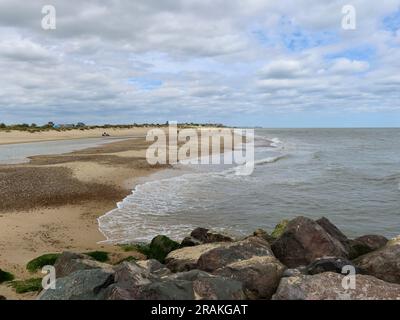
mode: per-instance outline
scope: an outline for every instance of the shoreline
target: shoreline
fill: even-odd
[[[147,131],[152,128],[142,127],[136,127],[138,128],[127,129],[119,128],[101,129],[103,128],[81,130],[77,129],[62,131],[54,131],[56,130],[37,132],[30,132],[13,130],[8,132],[4,131],[0,131],[0,145],[20,144],[38,142],[45,142],[65,140],[85,139],[98,138],[102,138],[102,133],[106,132],[110,134],[110,140],[114,137],[124,137],[131,138],[144,137]]]
[[[150,166],[145,159],[145,150],[150,143],[139,137],[117,141],[60,155],[43,155],[31,157],[28,163],[0,165],[0,173],[4,187],[0,190],[0,269],[13,273],[17,279],[27,279],[41,274],[31,274],[26,269],[27,262],[43,254],[74,250],[79,252],[98,251],[106,251],[121,257],[125,255],[120,247],[97,242],[105,239],[98,227],[97,218],[115,208],[116,204],[131,192],[138,179],[160,170],[163,166]],[[3,283],[0,287],[0,294],[10,299],[30,299],[34,297],[30,294],[18,295]]]
[[[31,260],[43,254],[62,252],[68,250],[77,252],[100,251],[107,251],[119,259],[125,257],[127,253],[117,245],[103,242],[107,239],[99,229],[98,219],[117,207],[115,205],[129,195],[140,180],[171,166],[159,165],[152,166],[147,163],[145,156],[147,148],[153,142],[147,142],[142,127],[135,131],[135,138],[119,140],[64,154],[31,156],[28,163],[0,164],[0,173],[4,187],[0,189],[0,251],[0,269],[10,272],[18,279],[25,279],[43,276],[39,273],[33,274],[26,270],[26,264]],[[3,282],[0,286],[0,294],[9,299],[31,299],[36,297],[32,294],[17,294]],[[39,141],[25,141],[26,143]]]

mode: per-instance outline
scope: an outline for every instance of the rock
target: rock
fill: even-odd
[[[323,217],[315,221],[329,234],[329,235],[337,240],[343,244],[343,246],[347,247],[348,245],[349,240],[346,235],[343,234],[334,224],[330,222],[330,220],[325,217]]]
[[[352,260],[357,258],[372,251],[369,246],[368,247],[365,243],[354,240],[350,240],[349,243],[348,251],[349,253],[348,257]]]
[[[187,247],[176,250],[169,253],[165,260],[166,266],[173,272],[178,272],[187,271],[192,269],[196,269],[198,260],[202,254],[208,251],[218,247],[224,245],[224,243],[211,243],[209,244],[205,244],[192,247]]]
[[[104,299],[104,295],[102,293],[102,289],[107,287],[114,282],[114,272],[100,269],[92,269],[90,270],[80,270],[62,278],[57,278],[56,285],[56,289],[50,289],[42,291],[38,297],[38,300],[100,300]]]
[[[202,244],[200,241],[190,236],[189,237],[185,237],[182,241],[180,245],[181,248],[193,246],[196,246]]]
[[[393,245],[400,244],[400,236],[396,236],[398,237],[395,237],[391,239],[387,242],[387,245]]]
[[[349,240],[349,257],[350,259],[354,259],[358,257],[376,250],[383,247],[388,241],[385,237],[377,235],[366,235],[361,237],[360,237],[353,240]]]
[[[289,277],[300,276],[306,274],[306,270],[305,267],[301,267],[297,268],[287,269],[283,272],[282,277]]]
[[[212,275],[202,271],[196,270],[159,277],[147,273],[147,271],[135,264],[130,263],[123,266],[116,271],[115,282],[105,290],[104,295],[107,300],[161,300],[216,299],[243,299],[244,295],[241,282]]]
[[[309,265],[307,266],[305,270],[307,274],[312,275],[321,273],[328,272],[342,273],[343,267],[347,266],[351,266],[355,268],[357,274],[358,273],[360,272],[356,266],[350,261],[346,259],[342,258],[331,257],[327,257],[325,258],[319,258],[317,259]]]
[[[277,288],[285,268],[275,257],[269,256],[255,256],[249,259],[235,262],[216,270],[213,274],[237,280],[243,283],[244,291],[248,299],[270,299]]]
[[[197,270],[192,270],[190,271],[173,275],[168,279],[170,281],[181,280],[191,281],[193,286],[193,294],[196,300],[241,300],[245,298],[243,290],[243,286],[241,282],[236,280],[209,274],[203,271]]]
[[[262,238],[263,239],[269,243],[272,243],[275,239],[275,238],[268,234],[265,230],[261,229],[256,229],[258,230],[254,231],[253,236]]]
[[[285,229],[284,233],[271,245],[272,249],[276,257],[284,264],[290,268],[309,264],[318,258],[326,256],[346,257],[348,253],[342,244],[335,238],[330,235],[321,225],[310,219],[303,217],[297,217],[289,222]]]
[[[316,222],[323,227],[329,234],[329,235],[342,243],[347,252],[347,257],[352,260],[359,256],[363,254],[368,250],[365,245],[360,242],[346,238],[348,237],[342,233],[335,225],[330,222],[327,218],[323,217]]]
[[[181,247],[189,246],[193,246],[201,244],[211,243],[218,242],[231,242],[234,240],[233,239],[227,236],[217,233],[213,232],[208,229],[202,228],[195,228],[191,233],[190,237],[188,237],[184,238],[181,244]]]
[[[56,261],[54,265],[56,273],[56,278],[61,278],[67,276],[76,271],[82,270],[97,269],[107,269],[112,272],[112,268],[110,265],[93,260],[92,258],[86,255],[68,252],[63,252],[60,256]]]
[[[378,235],[365,235],[355,239],[355,241],[357,241],[363,243],[369,247],[371,251],[374,251],[379,249],[383,247],[387,244],[389,240],[386,238],[382,236]]]
[[[114,282],[121,286],[126,287],[141,286],[145,284],[148,284],[157,279],[157,276],[151,274],[149,270],[141,266],[135,262],[124,262],[119,265],[115,267]]]
[[[0,296],[0,300],[7,300],[6,297],[5,297],[1,295]]]
[[[104,291],[105,299],[110,300],[137,300],[160,299],[166,298],[166,293],[153,290],[152,286],[158,286],[155,284],[161,281],[160,277],[150,273],[148,269],[141,267],[138,263],[132,262],[125,262],[116,268],[115,277],[115,282]],[[169,295],[169,300],[182,299],[185,295],[190,300],[191,289],[190,284],[181,284],[181,286],[177,285],[164,286],[164,290],[170,290]]]
[[[366,274],[371,275],[388,282],[399,283],[400,285],[400,240],[398,241],[389,241],[387,245],[382,248],[362,256],[354,260],[355,265],[360,268],[361,272]]]
[[[287,224],[288,226],[289,220],[285,219],[284,219],[275,226],[275,228],[271,234],[272,238],[276,239],[280,237],[283,233],[285,231]]]
[[[154,259],[149,259],[151,260],[147,260],[137,261],[137,265],[145,269],[149,272],[158,276],[163,276],[171,274],[171,272],[166,266],[162,264],[158,261]]]
[[[206,271],[211,272],[235,262],[249,259],[256,256],[273,256],[273,254],[268,243],[264,240],[258,237],[250,237],[239,242],[227,243],[223,245],[207,251],[200,256],[197,263],[197,268]]]
[[[150,253],[148,257],[154,259],[155,259],[163,263],[166,257],[170,252],[179,248],[179,243],[178,243],[163,235],[159,235],[152,239],[152,240],[149,247]]]
[[[330,272],[327,272],[311,276],[305,275],[294,277],[282,278],[276,293],[275,293],[272,300],[391,300],[400,299],[400,285],[389,283],[375,278],[371,276],[363,275],[356,275],[356,284],[355,289],[344,289],[342,285],[343,280],[347,283],[344,279],[344,275]]]

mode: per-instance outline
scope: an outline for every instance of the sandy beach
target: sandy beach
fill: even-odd
[[[136,127],[131,129],[119,128],[113,128],[105,129],[101,128],[80,130],[79,129],[59,131],[53,130],[30,133],[26,131],[0,131],[0,145],[9,144],[49,141],[64,140],[76,139],[91,138],[98,138],[105,132],[109,134],[113,137],[144,136],[149,129],[144,127]]]
[[[19,280],[33,277],[26,269],[27,262],[43,254],[61,252],[67,250],[82,252],[98,250],[110,252],[116,261],[128,255],[120,247],[99,243],[105,239],[98,228],[97,218],[114,208],[118,202],[131,193],[138,179],[153,173],[169,165],[149,165],[145,157],[146,150],[151,143],[144,140],[148,128],[136,128],[111,131],[113,137],[134,137],[61,155],[43,155],[31,157],[29,163],[6,165],[0,165],[0,269],[13,273]],[[99,136],[104,130],[96,130],[86,131],[76,130],[65,132],[24,133],[20,132],[0,133],[0,144],[87,138]],[[34,299],[35,294],[17,295],[8,285],[2,284],[0,288],[0,294],[10,299]]]
[[[105,239],[98,229],[97,218],[115,207],[116,203],[121,200],[131,192],[138,178],[143,177],[159,170],[162,166],[150,166],[145,159],[145,150],[150,143],[144,140],[145,131],[141,128],[133,130],[121,130],[114,133],[122,137],[132,135],[143,137],[119,141],[79,151],[61,155],[32,156],[30,163],[25,164],[0,166],[0,268],[10,272],[20,279],[33,277],[26,269],[26,263],[32,259],[46,253],[53,253],[71,250],[81,252],[97,250],[104,250],[115,254],[117,260],[126,254],[118,247],[97,243]],[[86,138],[97,134],[93,132],[85,132],[75,130],[59,136],[58,132],[38,134],[22,133],[1,134],[0,143],[38,141],[67,138]],[[0,294],[10,299],[28,299],[34,297],[34,294],[17,295],[3,283],[0,287]]]

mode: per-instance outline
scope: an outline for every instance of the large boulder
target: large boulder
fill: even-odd
[[[165,260],[166,265],[171,271],[175,272],[179,272],[191,270],[197,268],[197,263],[201,255],[206,252],[218,247],[225,245],[225,243],[211,243],[209,244],[205,244],[191,247],[187,247],[172,251],[168,255]]]
[[[171,272],[165,265],[161,264],[158,260],[152,259],[148,260],[136,261],[137,265],[138,265],[146,270],[151,273],[158,276],[163,276],[171,274]]]
[[[134,263],[126,263],[119,267],[115,275],[115,283],[109,286],[104,293],[105,298],[109,300],[161,300],[216,299],[243,299],[244,295],[241,282],[212,275],[202,271],[196,270],[159,277],[149,273],[148,271]]]
[[[63,252],[60,256],[56,261],[54,265],[57,278],[61,278],[69,275],[74,272],[81,270],[100,269],[106,269],[112,272],[112,269],[110,265],[93,260],[90,256],[83,254],[74,253],[70,252]]]
[[[400,239],[389,241],[386,246],[376,251],[369,253],[358,258],[353,262],[358,266],[363,273],[371,275],[388,282],[399,283],[400,285]]]
[[[365,235],[352,240],[350,240],[350,248],[349,253],[350,251],[350,258],[354,259],[360,256],[371,252],[379,249],[386,245],[388,241],[388,239],[382,236],[376,235]]]
[[[243,290],[243,286],[241,282],[234,279],[227,278],[216,275],[211,275],[203,271],[197,270],[192,270],[187,272],[175,274],[169,277],[166,281],[188,281],[192,282],[193,291],[193,295],[196,300],[241,300],[245,298]]]
[[[114,282],[114,272],[112,271],[100,269],[93,269],[89,270],[80,270],[62,278],[57,278],[56,283],[56,289],[49,289],[42,291],[38,297],[39,300],[100,300],[104,299],[102,289],[107,287]]]
[[[347,247],[349,243],[349,240],[346,235],[339,230],[330,220],[325,217],[323,217],[315,221],[329,234],[329,235],[337,240],[343,244],[343,246]]]
[[[152,239],[152,240],[149,246],[148,254],[147,254],[149,258],[155,259],[163,263],[165,259],[165,258],[170,252],[179,248],[179,243],[163,235],[159,235]]]
[[[216,270],[213,274],[215,274],[242,282],[247,299],[270,299],[277,288],[285,268],[275,257],[269,256],[255,256],[250,259],[234,262]]]
[[[335,273],[327,272],[315,275],[305,275],[293,277],[282,278],[276,293],[275,293],[272,300],[391,300],[400,299],[400,285],[385,282],[374,277],[365,275],[356,275],[356,284],[355,289],[344,289],[342,282],[346,282],[345,276]]]
[[[365,239],[359,238],[354,240],[350,239],[335,226],[330,220],[325,217],[322,218],[315,221],[332,237],[339,241],[343,246],[347,252],[347,257],[350,259],[354,259],[361,255],[372,251],[369,245],[367,245]]]
[[[361,272],[358,269],[351,261],[344,258],[328,257],[325,258],[319,258],[317,259],[309,265],[307,266],[305,270],[307,274],[312,275],[327,272],[331,272],[342,273],[344,267],[349,266],[353,267],[357,273]]]
[[[192,246],[209,243],[222,242],[232,242],[233,240],[231,237],[218,233],[208,230],[210,229],[202,228],[195,228],[191,233],[189,237],[184,238],[181,244],[181,247]]]
[[[331,235],[318,223],[305,217],[297,217],[289,222],[283,233],[272,245],[272,249],[276,257],[289,268],[292,268],[303,265],[307,265],[314,261],[315,259],[327,256],[343,257],[347,257],[348,253],[346,249],[341,242]]]
[[[205,271],[212,272],[229,264],[252,258],[252,257],[273,256],[273,254],[269,245],[266,241],[258,237],[250,237],[243,240],[226,244],[204,252],[199,258],[197,264],[197,268]]]

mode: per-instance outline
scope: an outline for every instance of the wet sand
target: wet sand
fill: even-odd
[[[61,155],[44,155],[31,157],[29,163],[13,165],[0,165],[0,269],[13,273],[19,280],[33,277],[26,269],[27,262],[43,254],[61,252],[67,250],[79,252],[102,250],[112,253],[118,259],[127,255],[120,247],[100,243],[104,238],[98,228],[97,218],[115,208],[116,204],[131,193],[139,178],[144,177],[169,166],[165,165],[150,166],[145,157],[146,151],[151,142],[147,142],[144,137],[148,129],[139,128],[131,132],[136,138],[115,142]],[[35,294],[18,295],[3,283],[0,287],[0,294],[10,299],[34,299]],[[20,137],[20,142],[28,142],[26,136],[30,139],[29,133],[24,133],[26,138]],[[0,143],[5,141],[1,135]]]
[[[0,166],[0,268],[12,273],[18,278],[23,279],[33,277],[26,270],[26,262],[43,254],[71,250],[79,252],[103,250],[123,256],[124,252],[117,246],[99,244],[104,238],[98,229],[97,218],[115,207],[117,202],[130,194],[138,178],[151,174],[166,166],[150,166],[145,159],[145,152],[149,144],[143,137],[116,142],[66,154],[32,157],[30,163],[26,164]],[[3,284],[0,288],[0,294],[10,298],[32,298],[33,294],[17,295]]]

